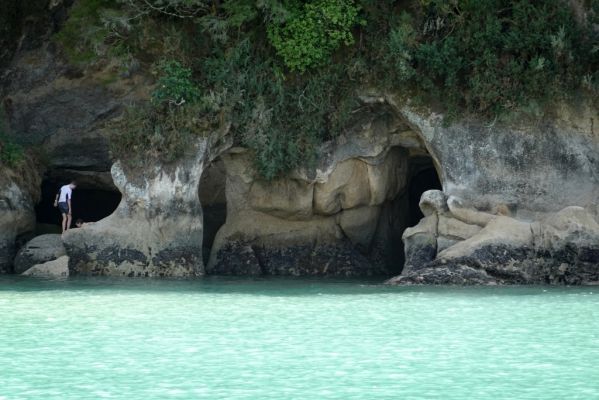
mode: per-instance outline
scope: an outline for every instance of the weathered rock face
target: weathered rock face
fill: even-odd
[[[5,171],[0,171],[0,273],[11,272],[14,258],[16,251],[16,240],[17,236],[29,231],[33,231],[35,224],[35,214],[33,201],[30,194],[26,193],[10,176],[3,176]]]
[[[599,112],[587,102],[558,107],[539,121],[516,121],[509,124],[490,124],[477,121],[457,121],[446,127],[440,115],[418,113],[406,106],[396,106],[396,112],[408,121],[415,130],[420,132],[430,153],[436,161],[442,176],[444,194],[462,199],[467,208],[489,210],[499,205],[509,208],[517,217],[534,218],[535,213],[556,212],[567,206],[594,207],[599,197],[599,133],[597,127]],[[395,104],[392,97],[381,96],[368,99],[386,104]]]
[[[122,201],[114,213],[101,221],[68,231],[63,237],[69,259],[70,274],[86,274],[138,276],[195,276],[204,274],[202,258],[202,238],[203,232],[202,209],[198,196],[198,187],[204,166],[212,158],[214,149],[210,138],[198,138],[195,144],[190,145],[189,155],[172,165],[162,165],[157,162],[135,171],[124,168],[119,161],[112,166],[112,178],[122,194]]]
[[[373,95],[362,98],[365,103],[393,108],[422,138],[424,145],[435,161],[443,183],[443,191],[429,192],[422,197],[420,206],[425,217],[418,225],[405,231],[403,236],[406,264],[402,275],[391,282],[399,283],[589,283],[598,281],[599,261],[596,256],[599,242],[595,229],[599,194],[599,133],[595,127],[599,114],[588,103],[558,108],[541,121],[485,124],[475,121],[459,121],[445,127],[441,116],[433,113],[427,115],[395,102],[393,96]]]
[[[72,4],[74,0],[36,0],[22,1],[6,0],[0,3],[0,69],[10,62],[14,52],[32,49],[40,47],[66,18],[66,9]]]
[[[241,150],[222,155],[227,170],[227,221],[217,234],[207,269],[209,274],[274,275],[316,275],[361,276],[389,274],[389,265],[385,262],[391,252],[386,243],[393,235],[393,229],[402,231],[405,221],[391,221],[398,218],[392,203],[400,199],[407,186],[410,173],[409,158],[422,153],[424,148],[416,136],[402,124],[385,116],[362,121],[357,130],[331,144],[316,171],[295,171],[287,178],[268,182],[260,179],[253,170],[250,155]]]
[[[542,122],[491,126],[473,121],[455,123],[448,128],[435,114],[424,117],[406,106],[396,106],[391,96],[363,98],[366,103],[392,108],[396,119],[374,122],[333,143],[314,174],[296,170],[288,179],[271,182],[259,181],[252,172],[249,161],[243,153],[226,155],[228,213],[227,222],[217,236],[208,268],[209,273],[227,274],[333,274],[356,275],[381,272],[380,264],[373,263],[372,251],[377,242],[392,240],[392,235],[381,233],[381,218],[390,200],[406,206],[401,200],[408,175],[406,167],[415,151],[431,154],[443,181],[443,191],[425,193],[420,205],[425,218],[416,226],[405,231],[403,236],[406,265],[402,276],[393,282],[454,283],[588,283],[597,281],[597,238],[595,231],[599,183],[596,172],[599,168],[599,134],[593,129],[597,113],[584,105],[576,113],[563,107]],[[344,269],[328,269],[346,256],[357,263]],[[412,129],[391,127],[404,119]],[[395,221],[395,232],[404,230],[406,223]],[[572,222],[571,210],[576,210],[576,223]],[[567,214],[569,223],[561,222]]]
[[[61,256],[59,258],[39,264],[37,264],[28,269],[20,275],[26,276],[30,276],[44,278],[65,278],[69,276],[68,263],[68,256]]]
[[[90,187],[106,190],[116,190],[110,179],[110,167],[112,163],[109,152],[109,146],[103,128],[107,121],[119,115],[124,103],[145,97],[139,88],[143,87],[141,77],[119,80],[117,85],[101,84],[113,72],[109,70],[85,74],[81,71],[73,72],[72,68],[63,62],[50,44],[40,48],[19,53],[0,81],[0,91],[11,134],[18,142],[43,148],[48,162],[48,178],[60,182],[76,179]]]
[[[423,195],[422,207],[431,213],[419,225],[404,232],[407,262],[401,275],[388,282],[396,284],[474,284],[537,283],[594,284],[599,283],[599,226],[595,212],[576,206],[567,207],[555,213],[546,213],[534,221],[524,221],[501,214],[501,210],[493,214],[456,207],[459,202],[454,196],[447,199],[445,204],[437,203],[432,211],[428,198],[442,198],[442,192],[428,192]]]
[[[60,234],[46,234],[38,236],[31,240],[24,246],[20,249],[15,258],[14,263],[14,272],[18,274],[25,272],[33,266],[39,264],[54,260],[66,254]]]
[[[120,114],[124,105],[147,98],[150,83],[139,69],[131,67],[131,71],[120,72],[116,66],[105,64],[83,70],[65,60],[60,51],[50,39],[67,17],[66,9],[74,2],[70,0],[33,0],[29,2],[14,2],[13,8],[18,8],[16,15],[22,14],[23,21],[16,21],[12,31],[16,35],[11,42],[17,46],[0,48],[7,56],[0,61],[0,99],[9,134],[19,143],[43,149],[47,164],[47,179],[63,183],[74,179],[91,188],[116,191],[109,176],[112,163],[104,127],[107,122]]]

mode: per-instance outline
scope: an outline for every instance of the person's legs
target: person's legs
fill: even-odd
[[[66,213],[62,213],[62,233],[64,233],[66,231],[68,215]]]
[[[58,202],[58,207],[62,215],[62,233],[63,233],[70,228],[71,216],[69,213],[69,208],[66,202]]]

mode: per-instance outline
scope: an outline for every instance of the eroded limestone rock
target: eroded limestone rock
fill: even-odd
[[[69,257],[65,255],[54,260],[48,261],[44,263],[37,264],[28,269],[20,275],[29,276],[47,278],[65,278],[69,276],[68,263]]]
[[[419,202],[419,207],[425,217],[434,214],[445,214],[448,210],[447,201],[447,197],[442,191],[438,190],[428,190],[423,193]]]
[[[402,235],[402,239],[404,243],[405,261],[403,272],[407,273],[412,270],[431,261],[435,258],[437,251],[437,236],[438,216],[435,214],[431,214],[420,221],[415,227],[407,228]]]
[[[489,122],[468,118],[445,125],[443,115],[414,109],[408,102],[396,100],[395,96],[375,91],[368,96],[390,106],[424,137],[426,148],[435,161],[442,179],[444,192],[448,197],[455,196],[463,201],[466,210],[481,211],[491,210],[497,205],[506,205],[513,209],[516,217],[535,217],[535,213],[545,213],[556,212],[568,206],[595,207],[599,196],[599,157],[599,132],[597,125],[599,114],[592,101],[582,101],[576,104],[563,104],[547,110],[542,118],[513,120],[509,123]],[[467,216],[463,221],[469,223],[475,222]]]
[[[155,162],[139,170],[130,170],[117,161],[112,168],[113,181],[122,194],[122,199],[116,211],[108,217],[96,223],[86,225],[82,228],[69,230],[63,237],[68,256],[70,274],[92,274],[130,276],[182,276],[189,277],[203,274],[202,249],[203,224],[202,209],[198,196],[198,187],[203,170],[208,161],[218,155],[219,151],[214,144],[222,134],[199,139],[191,145],[188,154],[175,163],[168,165]]]
[[[35,215],[33,202],[31,196],[18,186],[10,176],[3,176],[6,172],[0,170],[0,273],[4,273],[11,272],[14,258],[16,251],[16,246],[15,242],[18,235],[34,230],[35,222]]]
[[[531,223],[501,215],[489,216],[489,221],[482,229],[469,227],[457,220],[452,221],[451,214],[444,215],[433,214],[423,219],[417,227],[406,230],[404,234],[407,262],[401,275],[387,282],[393,284],[481,284],[546,283],[591,284],[599,283],[599,226],[592,212],[580,207],[567,207],[558,212],[546,214],[543,218]],[[479,215],[477,210],[468,210],[467,215]],[[432,251],[434,237],[437,245],[436,251]],[[448,237],[453,239],[454,243],[446,242]],[[435,217],[438,221],[435,227]]]
[[[288,178],[267,182],[262,180],[253,172],[251,159],[248,153],[235,151],[222,157],[227,169],[227,220],[216,236],[207,270],[211,274],[325,275],[362,276],[384,274],[388,265],[369,259],[375,238],[385,236],[383,227],[379,228],[381,209],[407,186],[409,152],[404,149],[387,147],[390,139],[382,134],[378,141],[367,132],[339,145],[314,174],[301,170],[294,171]]]
[[[18,274],[25,272],[36,264],[42,264],[46,262],[54,260],[67,254],[66,253],[60,234],[46,234],[35,237],[20,249],[15,258],[14,263],[14,272]]]

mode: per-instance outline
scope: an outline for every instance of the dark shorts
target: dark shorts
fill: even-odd
[[[68,214],[69,212],[69,210],[67,202],[59,202],[58,204],[58,208],[62,214]]]

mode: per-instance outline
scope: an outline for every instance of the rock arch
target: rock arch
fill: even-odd
[[[64,236],[65,247],[69,256],[69,270],[71,274],[111,275],[137,277],[167,276],[192,277],[204,274],[204,264],[202,260],[203,221],[202,207],[197,193],[204,168],[223,150],[231,144],[226,140],[226,129],[197,139],[189,145],[187,154],[174,163],[148,162],[135,168],[131,168],[118,161],[112,166],[111,172],[114,183],[122,195],[121,201],[114,213],[96,223],[68,231]]]
[[[429,154],[426,142],[388,102],[364,101],[362,110],[355,115],[351,130],[322,147],[320,161],[316,168],[295,170],[287,177],[268,182],[263,180],[253,171],[251,155],[242,149],[223,155],[227,173],[227,220],[216,236],[207,267],[208,274],[243,275],[321,275],[352,276],[387,275],[401,272],[403,261],[402,233],[410,224],[410,185],[423,170],[440,171],[438,159]],[[420,189],[441,189],[439,180],[431,186]],[[417,210],[420,192],[412,208]]]

